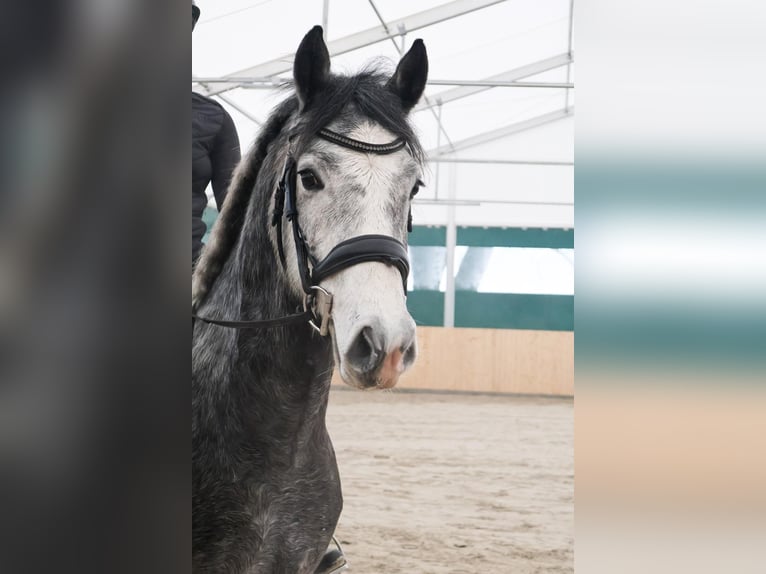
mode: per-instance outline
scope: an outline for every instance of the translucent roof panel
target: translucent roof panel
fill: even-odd
[[[429,82],[425,97],[410,117],[431,159],[425,175],[429,188],[422,193],[414,211],[418,223],[444,224],[449,210],[443,203],[451,194],[458,203],[454,210],[458,224],[558,227],[573,227],[573,137],[574,89],[546,85],[574,82],[574,66],[570,57],[570,0],[471,0],[436,1],[432,0],[279,0],[199,0],[202,15],[193,34],[193,77],[213,81],[192,86],[199,93],[223,92],[215,95],[233,116],[244,149],[249,147],[272,108],[286,96],[268,83],[291,79],[293,53],[304,34],[314,25],[327,21],[326,36],[332,53],[333,72],[351,74],[372,61],[392,72],[402,52],[418,37],[425,41],[429,55]],[[226,76],[251,79],[249,88],[221,83]],[[509,81],[543,83],[543,87],[509,87],[496,84]],[[492,81],[492,86],[470,85],[477,81]]]

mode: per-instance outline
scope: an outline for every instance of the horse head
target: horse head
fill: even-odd
[[[271,237],[276,257],[283,260],[287,282],[297,295],[308,291],[306,284],[319,275],[317,299],[321,302],[325,292],[332,295],[332,306],[318,307],[318,321],[327,321],[327,331],[332,338],[336,364],[343,380],[354,388],[392,388],[417,357],[416,326],[406,307],[406,276],[409,269],[406,258],[407,231],[411,226],[410,203],[421,184],[422,152],[406,118],[421,96],[426,82],[428,63],[424,43],[418,39],[402,58],[392,76],[385,78],[373,73],[341,79],[330,73],[330,57],[322,36],[322,29],[317,26],[305,36],[295,56],[294,73],[297,107],[291,126],[282,184],[287,185],[285,212],[293,221],[295,233],[289,233],[289,224],[275,226]],[[283,198],[277,192],[273,201],[276,222],[281,215]],[[301,249],[305,249],[305,260],[310,263],[312,278],[302,270]],[[340,254],[343,246],[352,253]],[[365,257],[372,250],[377,257]]]

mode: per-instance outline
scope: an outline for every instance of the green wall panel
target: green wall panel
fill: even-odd
[[[475,227],[457,227],[457,245],[480,247],[532,247],[555,248],[574,248],[574,231],[562,229],[521,228]],[[414,226],[413,231],[409,236],[408,243],[412,246],[446,246],[446,226]],[[215,209],[208,207],[204,210],[203,219],[207,226],[209,234],[218,213]]]
[[[414,246],[446,246],[446,227],[442,226],[413,226],[413,231],[409,234],[408,241],[409,245]]]
[[[457,232],[457,245],[480,247],[522,247],[559,248],[574,248],[574,231],[562,229],[518,228],[493,228],[471,227],[458,227]]]
[[[487,227],[457,227],[457,245],[477,247],[529,247],[552,248],[574,248],[574,229],[512,228]],[[446,246],[446,226],[415,226],[409,238],[409,244],[415,246]]]
[[[407,306],[417,325],[430,326],[443,326],[444,322],[443,312],[444,310],[444,293],[439,291],[412,291],[408,293],[407,302]]]
[[[207,227],[205,235],[203,237],[203,243],[206,243],[210,234],[213,225],[218,215],[218,211],[215,209],[208,206],[205,209],[203,213],[202,219],[206,226]]]
[[[573,316],[574,298],[569,296],[521,294],[478,293],[470,291],[456,291],[455,325],[461,327],[503,328],[520,329],[567,331],[573,330]]]
[[[550,295],[479,293],[471,291],[456,291],[455,327],[465,327],[572,331],[574,324],[574,297],[565,295]],[[444,293],[436,291],[414,291],[409,293],[407,302],[409,310],[418,325],[431,326],[443,326]]]

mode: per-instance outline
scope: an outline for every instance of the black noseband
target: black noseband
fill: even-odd
[[[315,285],[320,284],[323,280],[348,267],[365,262],[382,262],[396,267],[401,274],[405,293],[409,270],[408,253],[406,247],[399,241],[389,236],[379,235],[364,235],[352,238],[342,242],[335,246],[325,258],[312,269],[312,280]]]

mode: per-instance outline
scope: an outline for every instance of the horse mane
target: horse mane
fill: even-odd
[[[242,231],[248,204],[256,183],[259,172],[267,155],[270,144],[279,136],[288,120],[297,108],[297,99],[291,98],[282,103],[269,118],[251,149],[235,170],[221,211],[211,232],[210,239],[204,248],[196,266],[192,281],[192,309],[196,310],[204,300],[221,271]]]
[[[400,100],[386,85],[390,76],[373,65],[353,76],[332,75],[307,108],[300,111],[299,123],[289,127],[294,138],[293,151],[298,156],[308,147],[320,129],[340,118],[343,131],[351,131],[361,117],[373,121],[407,143],[414,158],[421,164],[425,154],[408,121]],[[251,150],[235,170],[223,207],[212,230],[209,242],[203,249],[192,279],[192,309],[196,311],[205,299],[223,268],[242,232],[249,202],[270,146],[281,134],[298,109],[298,98],[293,94],[278,106],[268,119]]]

